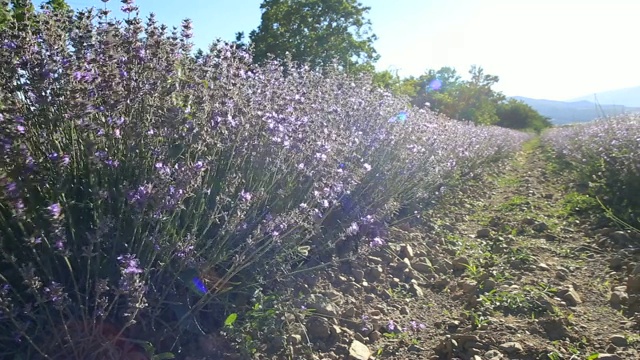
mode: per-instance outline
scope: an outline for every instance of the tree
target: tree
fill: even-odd
[[[510,99],[507,101],[499,104],[496,112],[499,119],[500,119],[496,125],[509,128],[518,129],[531,129],[539,132],[545,128],[552,126],[549,118],[543,116],[531,107],[523,102],[514,99]]]
[[[10,22],[14,20],[20,26],[26,26],[27,19],[35,12],[35,8],[31,0],[0,0],[0,29],[5,27]],[[63,0],[49,0],[43,3],[53,11],[59,11],[63,12],[72,11],[68,4]]]
[[[376,37],[370,30],[370,21],[365,19],[365,13],[371,9],[354,0],[264,0],[260,7],[262,11],[261,23],[257,30],[253,30],[249,36],[254,53],[254,60],[259,63],[267,59],[270,55],[283,60],[288,52],[292,60],[309,64],[311,68],[316,69],[331,65],[335,59],[342,69],[348,72],[373,71],[373,63],[379,58],[373,46]]]

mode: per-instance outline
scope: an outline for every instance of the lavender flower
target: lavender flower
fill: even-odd
[[[55,203],[51,205],[48,208],[50,214],[53,219],[57,219],[59,218],[61,214],[62,208],[59,203]]]
[[[384,245],[385,245],[385,241],[379,237],[375,237],[370,243],[370,246],[374,248],[380,247]]]

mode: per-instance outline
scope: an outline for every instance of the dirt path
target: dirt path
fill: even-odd
[[[302,359],[464,359],[483,360],[518,359],[640,359],[640,267],[639,234],[605,227],[594,218],[578,211],[589,199],[566,178],[556,172],[536,139],[527,144],[514,159],[495,166],[484,179],[471,181],[444,195],[436,207],[424,213],[418,226],[400,224],[393,227],[385,246],[366,250],[334,266],[302,276],[288,291],[296,306],[313,312],[286,315],[289,335],[283,342],[275,341],[262,354],[278,352],[277,358]]]
[[[640,253],[631,246],[640,242],[638,235],[609,228],[596,229],[593,219],[575,212],[587,198],[575,192],[569,180],[555,173],[535,140],[525,145],[515,159],[498,166],[484,180],[472,181],[445,196],[439,205],[427,212],[418,226],[398,225],[392,229],[387,246],[370,250],[327,270],[307,275],[292,289],[292,294],[301,294],[300,305],[313,310],[318,316],[307,316],[291,322],[291,334],[298,328],[301,335],[290,335],[285,351],[291,359],[359,359],[410,359],[640,359],[640,338],[638,334],[640,303]]]

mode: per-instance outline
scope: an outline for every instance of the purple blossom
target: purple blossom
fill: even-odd
[[[17,48],[17,44],[14,42],[9,40],[5,40],[3,44],[3,47],[7,49],[14,50]]]
[[[380,247],[384,245],[385,245],[385,241],[379,237],[375,237],[370,243],[370,246],[374,248]]]
[[[393,320],[389,320],[387,327],[389,331],[394,331],[396,329],[396,325],[394,321]]]
[[[54,219],[58,219],[60,217],[62,209],[59,203],[54,203],[48,207],[48,209],[52,218]]]
[[[241,198],[246,202],[250,202],[252,198],[252,197],[251,193],[247,192],[246,193],[243,189],[240,194]]]
[[[346,233],[347,235],[352,236],[356,235],[358,232],[359,231],[359,227],[357,223],[353,222],[352,222],[350,226],[347,228]]]
[[[6,191],[9,196],[14,197],[18,195],[18,187],[16,182],[10,182],[5,185]]]
[[[139,261],[134,255],[130,254],[126,254],[124,255],[120,255],[117,259],[119,260],[120,264],[123,274],[139,274],[143,272],[139,267]]]

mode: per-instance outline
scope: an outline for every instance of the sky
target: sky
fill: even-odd
[[[633,0],[359,0],[362,4],[371,8],[367,16],[378,39],[374,45],[381,59],[375,64],[378,70],[397,70],[400,76],[419,76],[429,69],[438,69],[444,66],[454,67],[465,78],[471,65],[481,66],[487,74],[496,75],[501,79],[493,88],[509,96],[523,96],[541,99],[564,100],[615,89],[640,86],[640,53],[637,49],[637,38],[640,33],[640,1]],[[185,17],[193,20],[195,46],[204,49],[215,39],[234,40],[236,32],[243,31],[247,34],[260,25],[260,0],[136,0],[141,16],[146,17],[151,11],[157,15],[158,21],[169,26],[178,26]],[[100,7],[104,6],[100,0],[66,0],[73,8]],[[119,15],[120,1],[112,0],[106,5]]]

